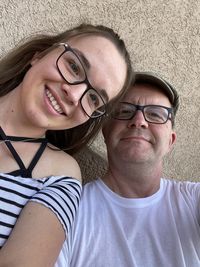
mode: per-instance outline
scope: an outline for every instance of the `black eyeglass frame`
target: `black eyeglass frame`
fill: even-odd
[[[133,105],[136,109],[134,114],[133,114],[128,118],[118,118],[113,115],[114,112],[111,113],[111,117],[114,119],[121,120],[131,120],[135,116],[137,111],[139,110],[141,111],[143,115],[145,120],[149,123],[156,124],[163,124],[167,123],[168,119],[169,120],[173,122],[174,118],[173,108],[168,107],[160,105],[152,105],[154,104],[148,105],[137,105],[127,102],[121,102],[118,104],[124,104],[128,105],[132,107]],[[166,121],[162,122],[153,122],[148,120],[145,115],[144,110],[147,107],[160,107],[165,109],[166,110],[167,110],[168,115],[166,119]],[[171,118],[170,116],[171,114]]]
[[[85,83],[87,86],[87,88],[82,95],[79,101],[82,109],[86,115],[90,118],[97,118],[101,117],[107,113],[107,108],[106,110],[107,104],[103,98],[98,92],[90,83],[88,79],[86,71],[84,66],[76,52],[66,43],[59,43],[56,45],[63,46],[64,46],[64,50],[59,56],[56,61],[56,66],[58,71],[61,76],[65,81],[67,84],[71,85],[75,85]],[[83,69],[85,75],[85,79],[83,81],[79,81],[71,83],[72,82],[67,81],[63,74],[62,73],[59,67],[58,62],[61,57],[68,51],[72,52],[76,57],[79,61]],[[91,89],[95,91],[98,94],[102,101],[104,105],[105,111],[101,114],[97,116],[93,116],[88,114],[85,110],[82,104],[82,100],[85,94]],[[94,110],[93,114],[95,112]]]

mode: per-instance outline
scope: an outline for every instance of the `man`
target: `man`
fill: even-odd
[[[160,77],[152,73],[137,73],[135,82],[113,113],[111,119],[104,125],[103,132],[108,153],[108,170],[104,177],[85,185],[74,231],[68,241],[69,256],[72,267],[179,267],[195,267],[200,266],[200,184],[196,183],[174,181],[162,178],[163,159],[173,146],[176,140],[176,134],[174,130],[175,117],[179,104],[179,98],[177,92],[170,84]]]

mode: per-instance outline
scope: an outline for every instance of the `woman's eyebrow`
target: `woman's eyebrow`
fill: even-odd
[[[72,49],[76,52],[76,53],[79,58],[80,58],[82,63],[83,63],[85,68],[89,70],[91,66],[90,62],[88,60],[81,51],[75,48]]]
[[[84,66],[88,71],[91,67],[91,65],[89,61],[88,60],[80,50],[76,48],[73,48],[73,49],[77,55],[80,59],[81,61],[84,65]],[[98,90],[106,102],[110,101],[109,100],[109,98],[107,93],[105,89],[100,89]]]

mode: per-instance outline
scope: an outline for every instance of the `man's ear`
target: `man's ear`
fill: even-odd
[[[170,140],[169,141],[169,153],[171,151],[176,141],[177,137],[176,133],[173,131],[172,131]]]

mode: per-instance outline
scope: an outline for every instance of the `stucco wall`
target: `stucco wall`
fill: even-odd
[[[131,0],[127,1],[123,0],[83,0],[79,1],[75,0],[36,0],[32,1],[24,0],[1,0],[0,5],[0,54],[2,55],[13,46],[22,38],[32,33],[44,31],[61,31],[75,24],[82,22],[89,22],[97,24],[104,24],[114,28],[123,37],[126,42],[131,55],[135,70],[151,70],[159,73],[167,79],[176,87],[180,94],[181,98],[181,107],[177,117],[176,130],[178,135],[178,139],[174,149],[171,154],[166,158],[165,165],[165,175],[179,179],[199,180],[200,136],[200,77],[199,73],[200,59],[200,5],[198,0]],[[83,163],[85,175],[91,177],[105,170],[104,163],[97,155],[86,150],[83,154],[79,156],[80,162],[87,160],[87,164]],[[92,146],[92,148],[101,155],[105,156],[105,146],[100,136]]]

